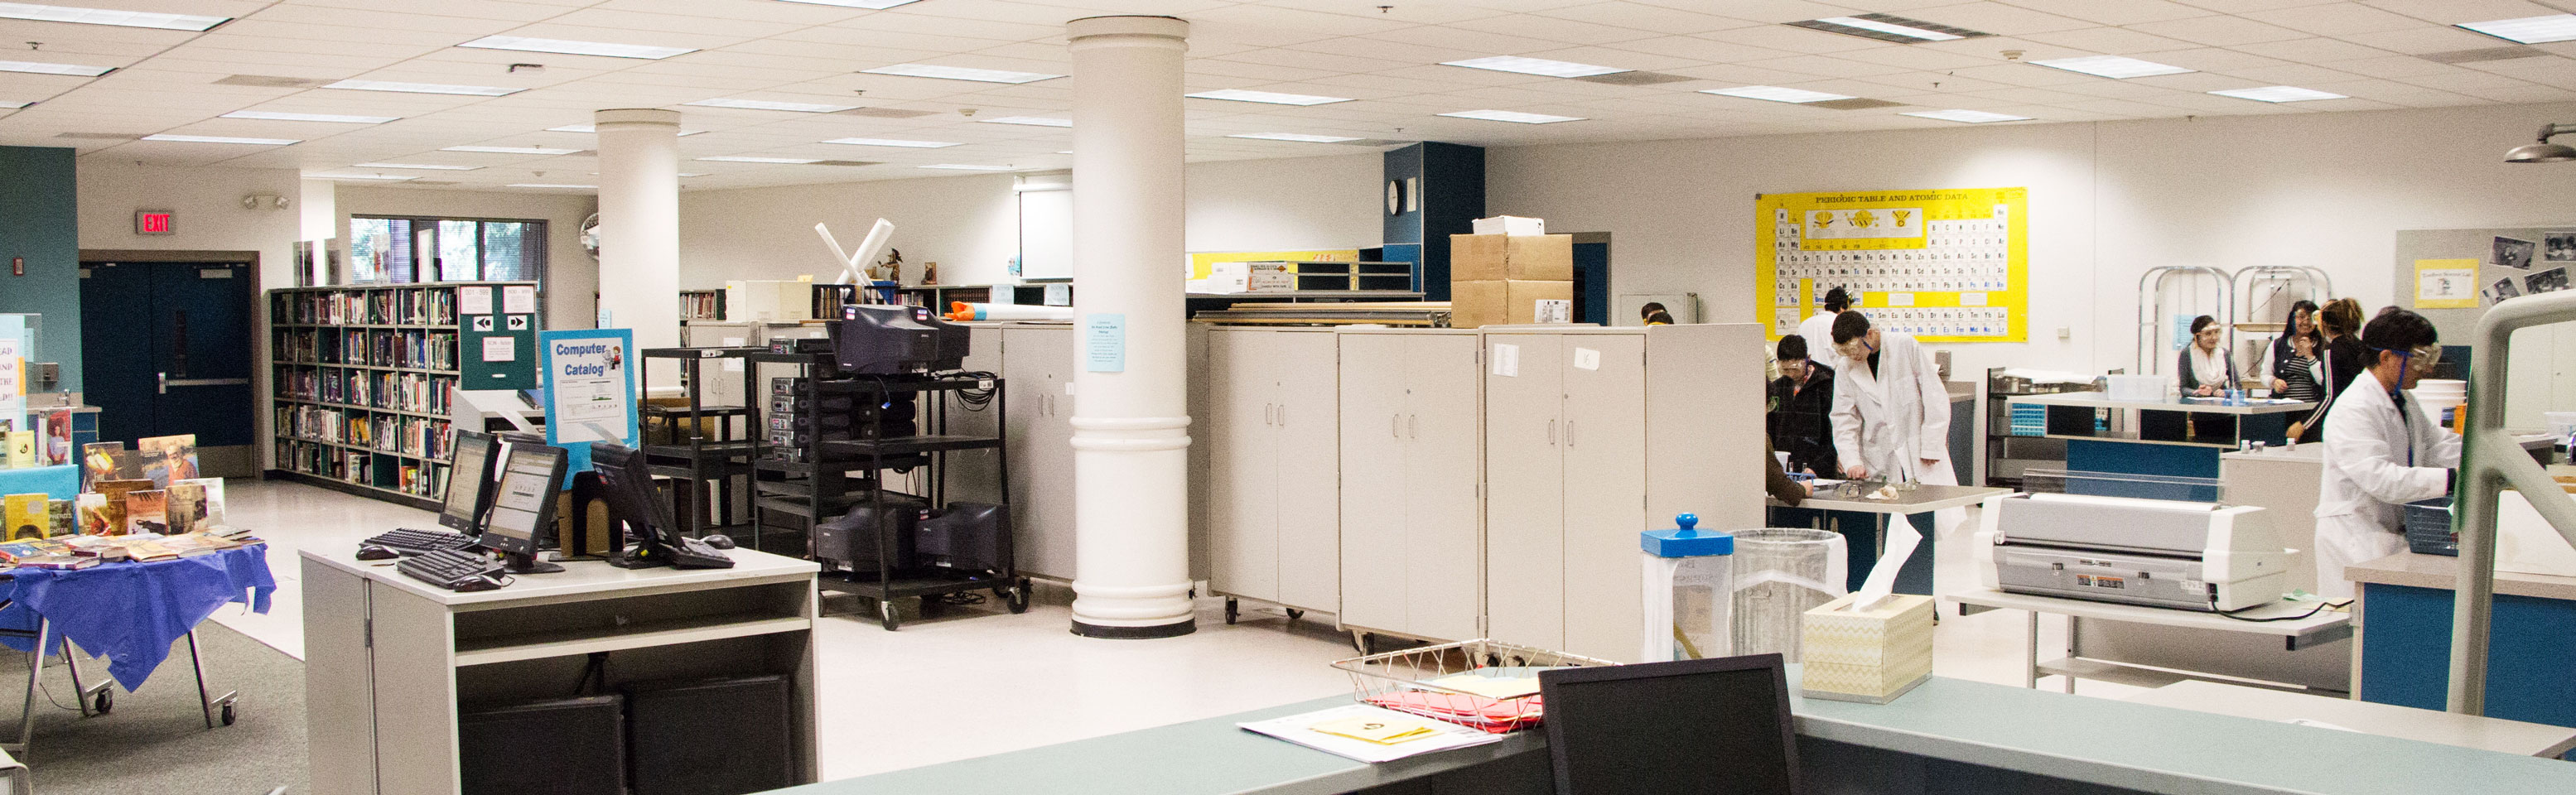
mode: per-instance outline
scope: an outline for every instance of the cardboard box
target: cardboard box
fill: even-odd
[[[1883,704],[1893,701],[1929,678],[1932,668],[1933,599],[1925,595],[1893,594],[1868,611],[1849,610],[1857,594],[1848,594],[1804,613],[1802,629],[1802,689],[1805,697]]]
[[[1453,282],[1451,290],[1452,328],[1474,328],[1486,325],[1528,324],[1546,322],[1570,322],[1572,282],[1564,281],[1487,280]]]
[[[1451,235],[1451,280],[1456,281],[1570,281],[1574,278],[1571,257],[1572,235]]]
[[[1543,219],[1511,216],[1494,216],[1496,217],[1473,219],[1472,224],[1473,233],[1481,235],[1492,234],[1517,235],[1545,235]]]

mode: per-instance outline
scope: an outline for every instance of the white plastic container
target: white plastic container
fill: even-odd
[[[1473,219],[1472,230],[1474,234],[1537,235],[1545,235],[1543,219],[1511,216],[1497,216],[1487,218]]]
[[[2168,378],[2156,375],[2110,375],[2106,378],[2106,393],[2110,400],[2121,401],[2159,402],[2165,400]]]

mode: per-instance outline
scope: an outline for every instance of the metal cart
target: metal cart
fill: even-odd
[[[24,638],[33,642],[28,658],[30,669],[26,684],[21,720],[14,741],[0,741],[0,752],[23,755],[31,745],[35,721],[36,700],[43,674],[45,651],[49,646],[59,644],[75,690],[76,700],[83,717],[104,715],[113,710],[113,679],[103,679],[94,684],[84,683],[77,649],[69,640],[54,633],[48,620],[39,615],[34,630],[0,629],[0,637]],[[192,628],[185,636],[201,705],[201,712],[207,728],[233,725],[237,719],[239,695],[237,690],[213,696],[209,689],[197,634]],[[15,604],[15,599],[0,599],[0,610]],[[14,581],[14,577],[0,573],[0,582]]]
[[[748,505],[758,449],[760,414],[756,405],[756,369],[742,359],[769,350],[761,347],[651,348],[641,351],[643,358],[679,360],[686,406],[641,405],[648,468],[654,476],[674,479],[674,514],[691,537],[751,530],[753,548],[759,548],[759,526]],[[737,362],[745,398],[742,405],[710,405],[705,402],[710,385],[703,368],[708,362]],[[650,367],[641,370],[645,395],[650,393]],[[665,441],[655,444],[657,430]]]

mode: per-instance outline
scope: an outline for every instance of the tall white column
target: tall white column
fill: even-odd
[[[610,312],[612,326],[633,329],[636,347],[643,349],[680,346],[677,300],[678,280],[678,112],[658,109],[612,109],[595,111],[599,172],[599,307]],[[651,383],[677,384],[675,360],[652,360]],[[559,230],[559,234],[575,234],[578,230]]]
[[[1077,538],[1073,632],[1103,638],[1157,638],[1187,634],[1194,629],[1187,550],[1187,430],[1184,285],[1182,68],[1189,24],[1169,16],[1105,16],[1068,22],[1074,84],[1074,276],[1078,330],[1074,435]],[[1113,316],[1123,329],[1123,367],[1110,372],[1086,355],[1093,346],[1110,342],[1087,327]]]

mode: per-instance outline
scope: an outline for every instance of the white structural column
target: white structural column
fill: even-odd
[[[1187,431],[1184,283],[1184,207],[1182,74],[1188,23],[1156,16],[1109,16],[1073,20],[1068,27],[1075,85],[1073,249],[1078,329],[1075,432],[1076,560],[1072,630],[1079,635],[1110,638],[1156,638],[1187,634],[1194,629],[1187,550]],[[1095,346],[1123,346],[1123,365],[1110,372]],[[1111,321],[1123,330],[1123,341],[1093,327]]]
[[[599,264],[600,307],[609,312],[612,326],[632,329],[639,349],[678,347],[680,343],[676,298],[678,286],[678,150],[679,112],[659,109],[607,109],[594,112],[598,144]],[[676,384],[677,372],[654,372],[652,383]],[[577,234],[578,230],[559,230],[558,234]],[[669,359],[658,366],[677,367]]]

